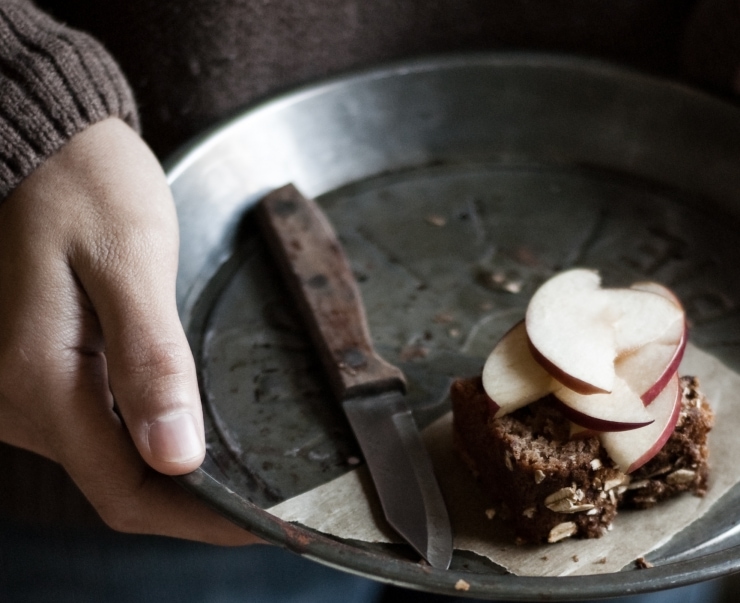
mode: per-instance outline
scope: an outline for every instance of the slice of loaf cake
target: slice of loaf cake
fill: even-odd
[[[484,391],[480,377],[455,380],[451,389],[456,449],[475,474],[492,503],[503,508],[511,519],[518,543],[556,542],[569,537],[599,538],[609,529],[619,507],[649,507],[666,498],[687,491],[701,496],[707,489],[707,435],[712,426],[713,414],[694,377],[685,377],[681,379],[682,397],[680,416],[674,432],[658,454],[632,474],[624,474],[611,460],[597,437],[571,438],[571,424],[560,412],[556,401],[550,395],[500,418],[494,418],[497,407]]]

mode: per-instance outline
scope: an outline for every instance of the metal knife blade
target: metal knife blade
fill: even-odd
[[[411,413],[404,400],[405,379],[401,371],[381,358],[373,347],[359,290],[346,257],[332,227],[316,203],[305,197],[291,184],[268,194],[257,207],[257,215],[266,239],[299,308],[329,377],[334,393],[341,402],[365,458],[389,524],[435,568],[448,569],[452,554],[452,532],[446,507],[430,460]]]

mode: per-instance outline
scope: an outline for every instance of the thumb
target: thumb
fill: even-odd
[[[105,347],[110,388],[126,426],[141,456],[153,469],[168,474],[180,474],[195,470],[203,461],[205,450],[202,411],[193,357],[179,319],[175,302],[176,256],[177,248],[167,250],[158,244],[146,246],[142,253],[131,253],[131,249],[142,248],[128,241],[128,253],[122,265],[112,266],[98,273],[93,284],[84,284],[100,321]],[[116,261],[108,256],[109,264]]]
[[[59,154],[58,185],[74,203],[66,204],[65,232],[69,233],[68,260],[91,304],[102,330],[110,390],[133,441],[142,457],[153,468],[165,474],[181,474],[197,469],[205,455],[202,413],[193,358],[177,314],[175,290],[179,244],[177,218],[171,194],[159,163],[143,141],[123,123],[113,118],[91,127],[67,145],[68,152]]]
[[[102,328],[110,387],[117,406],[136,447],[145,461],[158,472],[174,475],[192,471],[200,465],[205,455],[203,419],[194,361],[176,310],[174,285],[175,276],[171,261],[164,261],[151,251],[132,261],[130,255],[124,267],[111,267],[100,273],[93,283],[82,283],[91,299]]]

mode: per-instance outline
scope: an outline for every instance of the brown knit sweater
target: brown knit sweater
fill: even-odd
[[[134,127],[139,126],[132,95],[117,65],[96,41],[83,33],[63,27],[22,0],[4,0],[0,5],[0,199],[4,198],[18,183],[73,135],[89,125],[112,115],[121,117]]]
[[[501,49],[534,49],[596,56],[676,78],[689,78],[721,91],[740,93],[740,8],[735,0],[622,0],[608,3],[579,0],[237,0],[37,0],[36,4],[55,16],[53,21],[27,0],[0,0],[0,200],[75,133],[112,114],[137,127],[138,120],[132,97],[136,98],[144,137],[162,158],[197,132],[261,97],[320,77],[414,55],[455,51]],[[33,456],[0,444],[0,464],[7,479],[0,491],[0,514],[61,520],[76,514],[85,506],[59,469]]]
[[[58,18],[92,34],[111,51],[134,89],[142,120],[144,136],[160,156],[165,156],[193,135],[254,100],[295,85],[338,72],[413,55],[455,51],[497,49],[534,49],[593,55],[673,77],[690,77],[724,91],[740,86],[740,9],[734,0],[630,0],[594,4],[592,0],[558,0],[543,3],[536,0],[202,0],[37,0],[37,4]],[[29,0],[0,0],[0,199],[28,173],[75,132],[110,113],[137,123],[130,95],[118,69],[100,45],[78,31],[61,27],[33,8]]]

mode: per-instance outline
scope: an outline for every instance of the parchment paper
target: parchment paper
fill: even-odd
[[[652,509],[640,511],[620,511],[610,532],[598,539],[572,539],[545,546],[516,546],[505,521],[487,518],[486,509],[490,507],[470,473],[452,450],[451,412],[426,428],[423,435],[448,506],[455,536],[455,549],[472,551],[486,557],[517,575],[544,576],[586,575],[618,571],[636,559],[663,545],[672,537],[701,516],[740,479],[740,440],[737,436],[740,420],[734,400],[740,391],[740,377],[712,356],[692,346],[688,346],[680,373],[698,376],[702,392],[706,394],[717,417],[710,438],[711,483],[707,495],[701,498],[688,494],[661,503]],[[330,482],[273,507],[269,511],[285,521],[296,522],[339,538],[373,542],[399,542],[397,538],[386,525],[366,468],[362,467]]]

